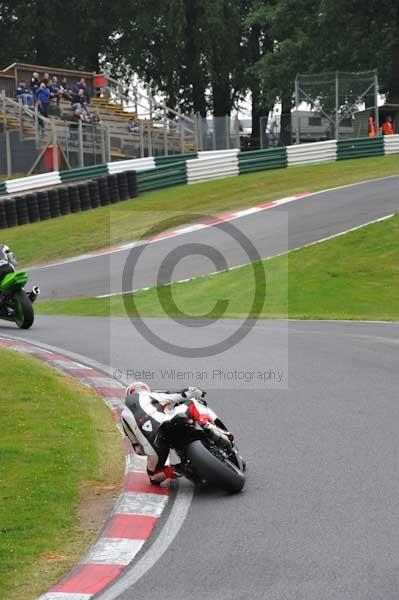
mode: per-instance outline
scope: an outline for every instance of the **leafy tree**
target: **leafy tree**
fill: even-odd
[[[14,0],[0,3],[0,60],[4,66],[13,62],[23,62],[53,66],[61,66],[94,70],[99,69],[99,61],[110,45],[110,40],[117,29],[123,4],[122,0],[114,0],[110,3],[103,0],[70,0],[67,5],[63,0]]]
[[[397,0],[324,0],[275,0],[269,2],[259,1],[254,10],[259,23],[268,28],[274,41],[273,51],[266,54],[259,60],[256,69],[261,81],[263,90],[271,102],[278,96],[282,101],[282,143],[290,143],[290,114],[296,73],[316,73],[335,70],[352,71],[378,69],[383,92],[394,89],[396,83],[392,79],[392,68],[393,54],[399,31],[399,8]],[[396,91],[399,95],[399,84]]]

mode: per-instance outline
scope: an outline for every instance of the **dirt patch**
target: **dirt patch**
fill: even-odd
[[[119,495],[121,490],[121,485],[96,484],[92,486],[84,486],[82,490],[80,503],[77,509],[77,515],[79,519],[81,528],[88,532],[96,533],[100,531],[106,522]]]

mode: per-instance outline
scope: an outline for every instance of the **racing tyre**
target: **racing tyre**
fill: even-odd
[[[232,463],[224,459],[218,457],[210,452],[199,440],[193,442],[187,447],[186,454],[191,463],[193,470],[197,473],[210,484],[229,493],[237,493],[243,489],[245,482],[245,475]]]
[[[29,329],[32,325],[34,321],[34,315],[32,303],[25,291],[21,290],[14,295],[16,307],[16,316],[15,321],[18,327],[22,329]]]

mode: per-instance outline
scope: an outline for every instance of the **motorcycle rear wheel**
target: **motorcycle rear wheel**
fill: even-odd
[[[22,289],[14,294],[16,314],[15,317],[15,321],[18,327],[22,329],[29,329],[32,325],[34,321],[34,315],[32,303],[30,299],[26,293]]]
[[[218,458],[213,454],[203,445],[201,441],[197,440],[189,445],[186,450],[186,457],[190,460],[193,470],[211,485],[230,493],[237,493],[243,489],[245,482],[245,475],[232,463],[226,460],[222,460]]]

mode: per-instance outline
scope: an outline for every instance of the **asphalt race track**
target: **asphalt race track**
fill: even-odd
[[[212,404],[229,423],[249,464],[247,486],[242,496],[230,497],[216,493],[197,492],[182,527],[174,541],[155,566],[130,589],[118,597],[122,600],[155,600],[180,600],[209,598],[213,600],[316,600],[397,599],[399,584],[399,481],[398,454],[399,406],[397,402],[399,342],[399,324],[292,322],[289,326],[289,390],[218,390],[212,397]],[[124,370],[130,368],[139,347],[142,363],[152,364],[152,356],[132,326],[127,328],[124,319],[112,319],[111,327],[120,344],[111,349],[109,343],[110,325],[101,319],[39,317],[35,328],[18,336],[50,344],[57,344],[109,365]],[[0,328],[0,333],[17,333],[7,324]],[[273,325],[274,336],[285,325],[276,321]],[[247,341],[239,345],[239,353],[245,353]],[[206,329],[199,328],[196,335],[206,337]],[[255,350],[264,352],[264,343]]]
[[[212,381],[205,385],[210,403],[232,429],[249,466],[246,488],[242,494],[232,497],[219,493],[196,491],[185,521],[157,563],[129,588],[115,596],[109,591],[98,597],[102,600],[158,600],[345,600],[395,600],[399,594],[399,406],[396,398],[399,385],[399,323],[291,322],[261,320],[238,345],[210,360],[221,370],[229,371],[234,363],[246,369],[260,357],[267,366],[274,357],[286,372],[281,384],[256,386],[251,382],[233,386]],[[240,220],[240,228],[264,256],[294,248],[399,211],[398,177],[319,194]],[[153,387],[164,387],[159,374],[163,366],[188,366],[187,361],[168,356],[144,340],[133,325],[125,319],[38,317],[32,331],[22,332],[8,324],[0,325],[0,332],[60,347],[112,367],[125,375],[128,370],[147,368],[155,373]],[[43,297],[61,297],[104,293],[118,289],[125,256],[122,251],[109,258],[99,258],[33,271],[30,280],[43,288]],[[137,274],[136,288],[154,282],[155,255],[163,256],[184,238],[209,245],[218,244],[214,227],[154,244]],[[206,345],[210,339],[208,327],[189,328],[170,320],[152,319],[151,326],[160,336],[173,338],[176,343],[194,342]],[[175,279],[211,270],[209,259],[194,258],[180,263],[173,275]],[[241,248],[227,242],[218,248],[230,266],[246,262]],[[237,328],[236,321],[225,320],[213,324],[211,338]],[[116,264],[112,281],[107,280],[108,259]],[[210,365],[200,358],[198,368]],[[174,531],[165,514],[162,519]],[[183,480],[180,490],[190,485]],[[289,219],[287,235],[286,211]]]
[[[255,245],[260,257],[265,258],[313,242],[396,212],[399,207],[399,175],[365,184],[360,184],[318,194],[266,211],[240,218],[232,223]],[[61,265],[32,270],[31,281],[40,286],[43,299],[88,296],[119,292],[122,288],[121,282],[123,269],[130,251],[122,251],[116,253]],[[165,255],[185,243],[198,243],[219,249],[229,267],[250,262],[246,253],[231,235],[224,235],[214,226],[206,229],[154,243],[147,247],[135,270],[134,278],[128,289],[139,289],[156,284],[157,266]],[[191,256],[189,261],[182,261],[177,265],[172,277],[174,281],[217,270],[204,256]],[[170,281],[161,277],[159,283]]]

